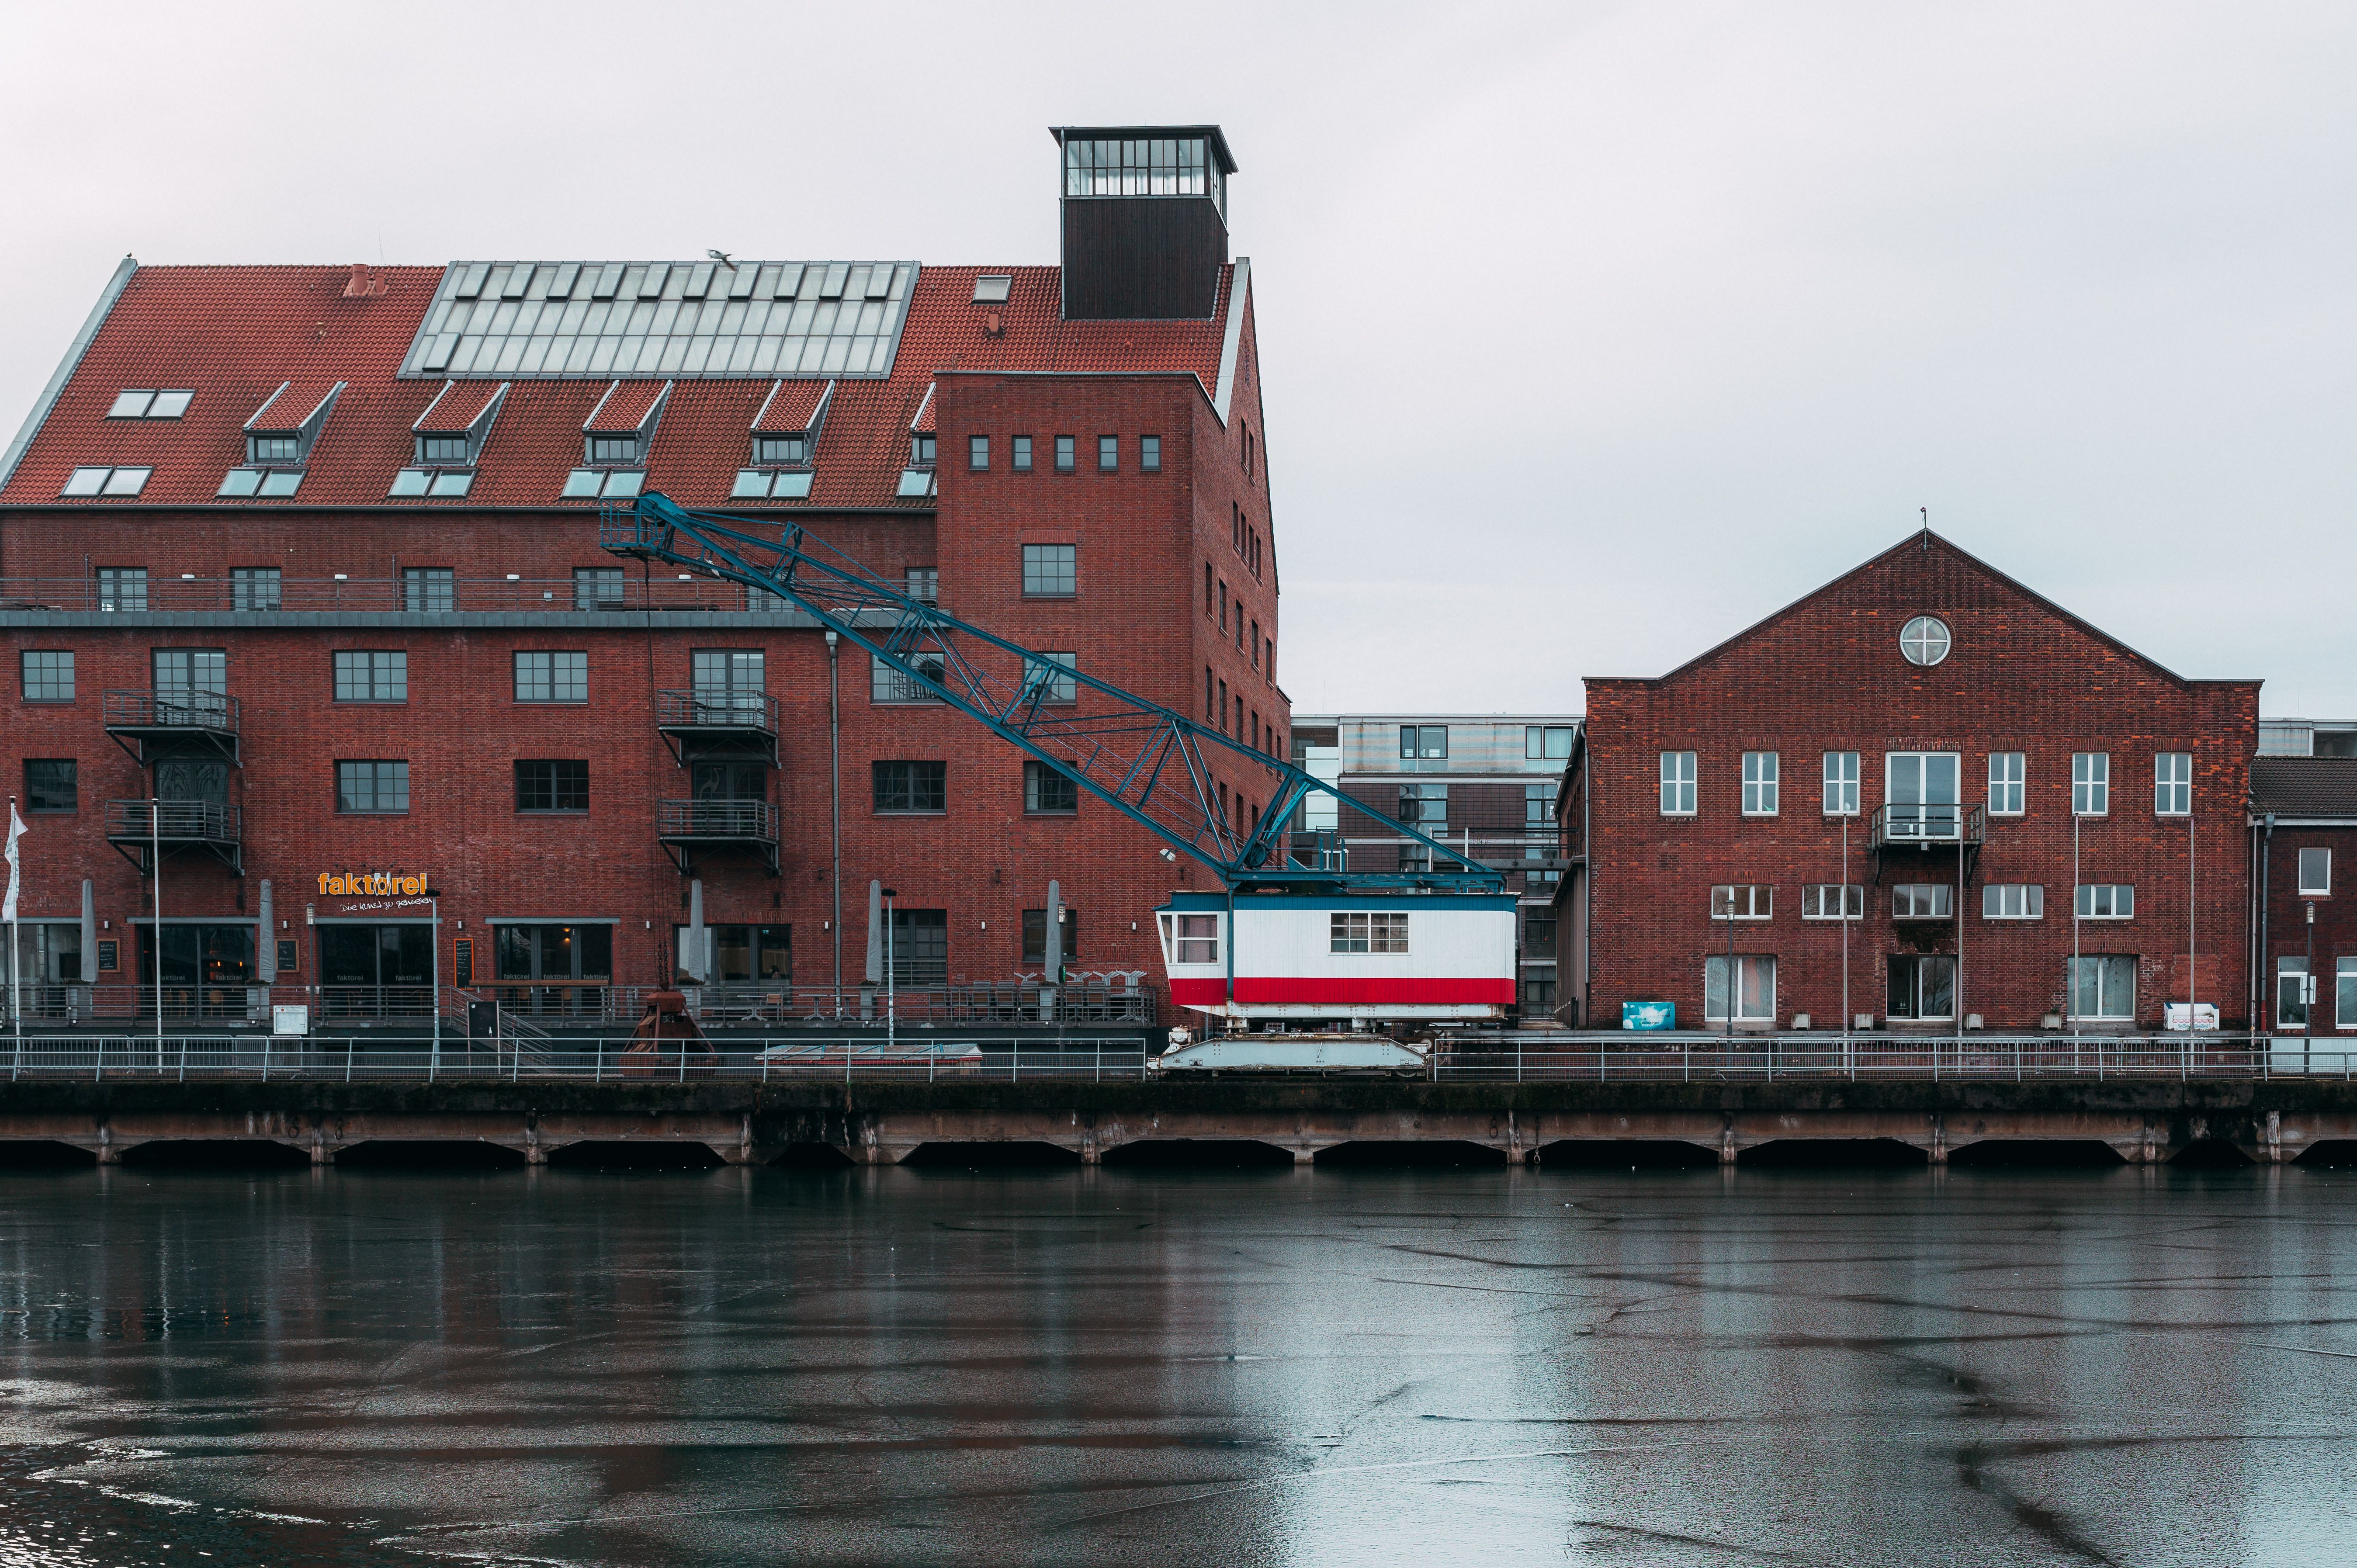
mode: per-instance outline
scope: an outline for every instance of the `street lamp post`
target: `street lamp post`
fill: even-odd
[[[440,932],[438,911],[439,890],[429,887],[426,891],[429,904],[431,951],[430,955],[431,1006],[433,1016],[432,1076],[437,1076],[442,1043],[442,1020],[439,979],[439,952]]]
[[[896,889],[886,887],[880,891],[886,908],[885,929],[888,1035],[887,1056],[888,1060],[896,1049],[896,984],[894,948],[895,939],[894,900],[897,897]]]
[[[2313,1033],[2313,1018],[2318,990],[2314,970],[2313,948],[2316,905],[2312,900],[2305,903],[2305,918],[2307,951],[2301,981],[2302,1004],[2303,1074],[2310,1070]]]

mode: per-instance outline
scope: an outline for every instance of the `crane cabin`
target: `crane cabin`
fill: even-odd
[[[1515,993],[1514,896],[1503,893],[1415,893],[1364,895],[1303,891],[1288,893],[1178,892],[1156,913],[1173,1004],[1228,1019],[1361,1025],[1394,1022],[1501,1019],[1513,1005]]]

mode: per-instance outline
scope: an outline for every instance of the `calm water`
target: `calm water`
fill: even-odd
[[[2316,1563],[2356,1554],[2357,1302],[2349,1269],[2357,1175],[2296,1168],[2277,1173],[926,1173],[637,1175],[0,1173],[0,1563],[421,1563],[426,1557],[566,1563]]]

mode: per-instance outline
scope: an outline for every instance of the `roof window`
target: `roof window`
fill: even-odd
[[[229,470],[217,491],[217,497],[229,498],[258,497],[264,499],[283,499],[296,494],[305,471],[299,468],[267,468],[246,467]]]
[[[60,494],[64,497],[135,497],[140,494],[153,470],[146,467],[81,467],[73,470]]]
[[[973,303],[1003,303],[1008,300],[1011,285],[1011,275],[985,274],[976,277],[973,295]]]
[[[127,389],[119,392],[106,417],[117,419],[177,419],[184,413],[193,398],[192,390],[149,390]]]
[[[814,475],[808,468],[778,470],[748,468],[737,471],[730,499],[804,499],[810,496]]]
[[[655,299],[661,297],[671,270],[671,264],[667,263],[652,263],[645,267],[637,292],[637,297],[642,299]]]
[[[593,299],[607,300],[615,297],[626,270],[624,263],[607,263],[600,271],[592,291]]]
[[[700,300],[707,297],[715,269],[713,263],[708,262],[693,264],[687,281],[682,291],[682,297]]]
[[[801,290],[806,267],[804,263],[789,263],[781,264],[771,297],[781,299],[794,298]]]
[[[925,498],[935,495],[936,473],[931,467],[910,467],[903,470],[896,493],[898,499]]]
[[[547,295],[550,299],[564,300],[571,298],[581,270],[580,263],[565,263],[557,264],[553,274]]]
[[[731,264],[731,276],[726,296],[733,300],[743,300],[750,296],[759,276],[758,266]]]
[[[474,476],[470,470],[432,470],[421,468],[405,468],[396,472],[388,495],[393,497],[463,498],[468,494]]]
[[[506,275],[500,292],[502,299],[519,299],[523,298],[538,268],[533,263],[517,263],[506,270]]]
[[[644,477],[643,470],[632,468],[603,469],[583,467],[570,471],[559,499],[612,499],[634,498],[640,493]]]

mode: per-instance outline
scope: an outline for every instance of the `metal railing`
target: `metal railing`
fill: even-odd
[[[1458,1036],[1432,1053],[1428,1066],[1435,1079],[1622,1082],[1770,1082],[1821,1080],[1986,1081],[2156,1079],[2352,1079],[2357,1049],[2315,1049],[2304,1036],[2189,1035],[2141,1036],[1925,1037],[1858,1036],[1797,1041],[1771,1036],[1730,1047],[1717,1041],[1637,1046],[1620,1036],[1578,1036],[1548,1031],[1536,1036]]]
[[[240,714],[238,700],[226,694],[169,688],[163,690],[106,690],[102,696],[102,720],[104,727],[133,729],[164,728],[194,729],[233,734],[239,730]]]
[[[749,691],[669,690],[656,693],[656,722],[659,727],[742,729],[777,734],[779,700],[766,693]]]
[[[565,578],[463,578],[421,585],[397,578],[282,578],[260,582],[218,577],[149,577],[143,596],[119,585],[104,591],[91,578],[0,577],[0,608],[68,611],[182,612],[323,612],[344,611],[435,613],[500,611],[577,612],[689,611],[792,613],[794,607],[764,594],[757,603],[743,586],[703,576],[666,574],[642,579],[635,575],[589,583]]]
[[[1985,807],[1972,803],[1887,803],[1875,809],[1870,819],[1873,844],[1919,845],[1927,843],[1977,844],[1983,842],[1986,823]]]
[[[232,843],[240,842],[242,823],[240,807],[207,801],[170,800],[113,800],[106,802],[105,836],[110,840],[189,842]]]
[[[883,1041],[850,1038],[738,1042],[711,1050],[699,1042],[607,1040],[584,1042],[448,1040],[439,1049],[408,1043],[393,1048],[365,1039],[190,1035],[167,1037],[127,1035],[0,1038],[0,1060],[8,1079],[397,1081],[738,1082],[845,1081],[1135,1081],[1145,1078],[1146,1049],[1136,1037],[1083,1036],[1013,1047],[977,1041]]]
[[[657,824],[659,839],[719,839],[771,843],[778,839],[777,809],[766,800],[717,799],[664,800],[658,801]]]

